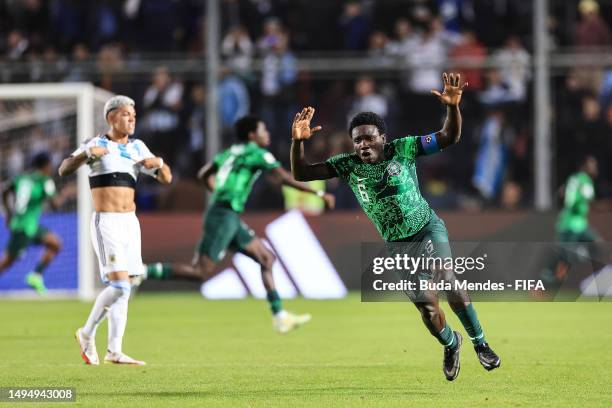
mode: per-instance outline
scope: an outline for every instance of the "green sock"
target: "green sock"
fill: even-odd
[[[444,346],[450,348],[454,348],[458,345],[455,344],[455,336],[453,331],[450,326],[446,322],[445,326],[442,331],[438,333],[439,334],[435,336],[440,343]]]
[[[470,338],[470,339],[474,345],[480,345],[485,343],[485,338],[480,323],[478,319],[477,314],[471,302],[465,309],[456,310],[455,313],[462,323]]]
[[[267,299],[270,305],[271,310],[273,314],[276,314],[282,310],[282,303],[279,295],[277,291],[275,290],[271,290],[267,292]]]
[[[172,269],[170,264],[163,264],[158,262],[158,263],[147,264],[146,268],[147,270],[147,278],[149,279],[164,280],[169,278],[172,274]]]

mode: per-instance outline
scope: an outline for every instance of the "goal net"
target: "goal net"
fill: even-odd
[[[92,299],[95,293],[95,274],[96,268],[88,230],[92,207],[87,178],[87,169],[83,166],[74,176],[58,178],[57,169],[61,161],[71,153],[80,142],[104,130],[105,124],[101,114],[104,102],[112,95],[89,84],[12,84],[0,86],[0,179],[2,190],[11,184],[16,176],[32,170],[32,159],[39,153],[47,153],[52,161],[54,179],[58,193],[72,191],[59,209],[53,212],[47,202],[44,208],[39,224],[55,233],[62,240],[62,248],[58,255],[44,271],[44,280],[48,290],[48,297],[78,297],[82,299]],[[0,297],[32,297],[37,295],[25,282],[26,275],[34,269],[45,248],[34,244],[25,249],[15,263],[0,274]],[[11,235],[4,212],[1,216],[0,235],[0,249],[5,252]]]

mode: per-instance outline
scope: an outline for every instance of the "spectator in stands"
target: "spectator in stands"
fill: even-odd
[[[277,157],[281,158],[287,156],[278,153],[288,151],[289,139],[284,136],[290,128],[295,110],[295,86],[297,79],[297,60],[289,48],[289,38],[284,32],[266,45],[267,49],[263,55],[260,83],[261,94],[260,115],[270,131],[272,143],[271,150]]]
[[[370,25],[369,20],[365,13],[362,4],[358,1],[354,0],[350,0],[345,3],[342,15],[340,17],[339,23],[342,33],[344,33],[344,50],[357,51],[365,50],[370,29]]]
[[[510,36],[506,41],[504,47],[496,52],[493,57],[499,67],[501,76],[505,78],[510,88],[511,92],[518,101],[524,101],[527,94],[527,83],[530,78],[530,56],[521,43],[517,36]]]
[[[395,38],[388,43],[387,50],[388,54],[393,56],[406,58],[408,56],[412,53],[418,41],[418,34],[414,32],[411,23],[407,18],[401,17],[395,23],[394,28]]]
[[[388,38],[384,32],[380,31],[375,31],[370,35],[369,42],[368,52],[368,57],[370,57],[372,68],[388,67],[392,65],[394,61],[389,54],[388,47]]]
[[[486,88],[479,94],[479,99],[482,104],[489,106],[515,102],[519,101],[519,96],[514,93],[514,91],[508,82],[503,79],[498,69],[491,69],[486,73],[487,84]]]
[[[502,109],[493,106],[487,115],[478,135],[478,148],[472,181],[474,186],[485,200],[492,201],[497,197],[503,182],[505,174],[509,144],[513,138],[513,132],[506,122],[506,117]]]
[[[176,153],[183,143],[180,132],[180,110],[182,106],[183,90],[182,83],[172,78],[167,68],[163,66],[157,68],[153,76],[151,85],[147,89],[143,98],[143,112],[142,126],[145,133],[142,137],[152,152],[163,152],[171,166],[176,162]]]
[[[439,79],[442,74],[441,70],[446,62],[447,48],[443,36],[439,33],[440,25],[431,20],[427,24],[426,29],[419,38],[410,54],[406,55],[411,72],[407,83],[408,93],[404,95],[403,107],[405,111],[415,106],[419,106],[418,115],[413,115],[410,119],[413,131],[419,134],[431,130],[431,126],[435,127],[442,114],[436,98],[432,98],[430,91],[439,86]]]
[[[574,44],[579,47],[593,47],[610,45],[611,38],[610,34],[610,30],[606,22],[599,14],[599,4],[594,0],[581,0],[578,7],[581,17],[575,28]]]
[[[83,43],[79,43],[74,46],[72,53],[72,59],[67,73],[63,80],[65,82],[85,82],[89,81],[91,76],[83,65],[89,58],[89,50],[87,46]]]
[[[464,29],[462,33],[461,42],[453,48],[450,53],[450,57],[453,64],[457,64],[461,68],[461,60],[465,60],[475,64],[479,64],[485,61],[487,53],[485,46],[477,39],[475,33],[470,29]],[[484,85],[482,78],[482,73],[481,69],[475,68],[463,68],[457,69],[464,81],[468,82],[469,86],[466,90],[470,92],[481,91]]]
[[[374,80],[371,76],[362,76],[355,82],[355,96],[347,115],[347,124],[358,112],[373,112],[384,118],[387,116],[388,110],[388,101],[384,96],[376,92],[376,86]]]
[[[250,98],[247,88],[241,78],[228,69],[224,69],[221,74],[221,79],[219,83],[219,109],[220,113],[223,137],[223,142],[224,146],[228,146],[233,142],[231,137],[236,121],[250,112]]]
[[[231,27],[223,39],[221,47],[221,51],[227,65],[235,72],[243,76],[247,76],[250,72],[254,48],[253,44],[246,30],[243,26],[238,25]]]

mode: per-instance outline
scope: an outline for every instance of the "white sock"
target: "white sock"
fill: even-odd
[[[115,353],[122,353],[122,340],[125,330],[127,322],[128,304],[128,297],[120,297],[115,303],[110,310],[108,316],[108,351]]]
[[[129,298],[130,286],[128,281],[111,281],[111,283],[98,295],[88,318],[83,328],[83,333],[90,337],[95,337],[97,327],[104,318],[110,308],[120,297],[125,296],[126,289],[125,288],[127,284],[127,298]]]

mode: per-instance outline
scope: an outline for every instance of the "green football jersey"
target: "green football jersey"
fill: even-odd
[[[579,172],[569,176],[565,189],[564,207],[559,216],[557,223],[557,230],[561,232],[568,231],[579,233],[587,229],[588,225],[588,216],[590,203],[594,198],[594,188],[593,181],[587,173],[583,172]]]
[[[47,199],[54,196],[56,192],[55,184],[51,178],[38,172],[20,174],[14,178],[12,185],[15,196],[14,209],[14,213],[10,223],[10,227],[11,231],[19,231],[23,232],[30,237],[34,236],[37,230],[44,203]]]
[[[335,155],[327,160],[339,176],[347,181],[364,211],[374,224],[385,241],[392,241],[406,238],[415,234],[425,226],[430,219],[431,211],[429,205],[421,195],[416,171],[415,160],[419,153],[417,137],[405,137],[386,144],[384,148],[384,160],[378,163],[373,164],[363,163],[356,153]]]
[[[215,180],[215,188],[212,197],[212,203],[220,203],[228,205],[235,211],[239,213],[244,212],[244,207],[252,188],[252,186],[262,171],[276,168],[281,165],[270,152],[253,142],[243,144],[236,144],[215,156],[214,163],[217,168]]]

